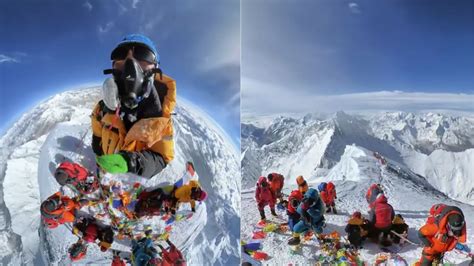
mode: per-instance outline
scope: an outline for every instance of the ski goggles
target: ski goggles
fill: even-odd
[[[454,233],[456,232],[460,232],[462,229],[464,225],[464,221],[461,222],[459,226],[454,226],[449,223],[447,223],[447,226],[450,231]]]
[[[267,187],[268,185],[268,183],[266,182],[261,182],[260,186],[261,184],[261,187]]]
[[[123,45],[119,46],[112,51],[111,56],[111,60],[115,61],[120,60],[125,60],[128,55],[129,51],[132,50],[133,57],[139,61],[145,61],[152,64],[156,64],[157,62],[155,54],[148,48],[144,46],[137,44],[125,44],[127,45]]]

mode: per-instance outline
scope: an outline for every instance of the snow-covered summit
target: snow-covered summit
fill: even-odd
[[[41,253],[38,235],[40,201],[46,197],[46,192],[40,195],[39,191],[53,189],[54,183],[40,182],[51,178],[51,170],[54,166],[58,157],[50,156],[56,149],[65,156],[75,158],[76,145],[85,145],[82,153],[87,159],[83,162],[88,165],[87,154],[91,155],[90,144],[89,116],[93,107],[100,97],[100,91],[97,87],[84,90],[65,92],[48,99],[26,114],[0,139],[0,143],[2,147],[0,173],[1,190],[0,211],[0,236],[6,241],[0,241],[0,256],[3,264],[41,264],[41,256],[48,257],[46,261],[57,261],[51,254],[54,250],[65,252],[64,248],[68,243],[66,238],[62,239],[64,243],[44,243]],[[179,99],[176,109],[177,115],[173,117],[175,128],[175,160],[168,166],[163,175],[153,178],[152,182],[172,181],[180,176],[184,170],[184,163],[189,160],[193,161],[200,178],[201,184],[208,193],[208,200],[196,214],[194,222],[177,224],[173,230],[181,230],[182,236],[175,235],[175,241],[179,242],[190,264],[217,264],[238,263],[239,259],[238,249],[240,200],[240,175],[237,151],[221,128],[207,115],[189,102]],[[58,150],[56,146],[61,144],[63,148]]]

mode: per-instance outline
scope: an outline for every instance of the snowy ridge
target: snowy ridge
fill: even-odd
[[[243,189],[254,185],[258,176],[273,171],[281,172],[292,184],[297,175],[308,177],[319,177],[324,175],[339,162],[346,146],[354,144],[379,153],[386,158],[405,166],[415,173],[424,177],[438,190],[452,198],[474,205],[474,183],[468,181],[474,179],[474,165],[472,161],[472,150],[474,146],[474,119],[470,117],[461,117],[430,113],[416,113],[393,112],[366,114],[350,114],[338,112],[331,117],[325,118],[321,115],[307,115],[301,118],[278,117],[264,127],[256,126],[263,124],[257,119],[255,124],[247,117],[247,124],[242,124],[242,150],[246,151],[242,159]],[[452,186],[453,181],[457,186]]]
[[[319,182],[326,181],[334,181],[338,194],[336,205],[339,215],[325,214],[327,225],[323,232],[338,231],[341,235],[345,235],[344,229],[350,214],[357,210],[361,211],[366,216],[368,207],[365,201],[365,194],[369,186],[374,182],[381,183],[390,203],[398,214],[402,214],[410,228],[408,238],[418,244],[417,230],[425,223],[429,208],[436,203],[442,202],[446,204],[455,205],[462,209],[466,217],[474,217],[474,207],[450,199],[426,183],[421,181],[418,176],[405,167],[402,167],[393,161],[389,161],[387,165],[382,165],[373,155],[372,151],[353,145],[347,145],[340,160],[333,168],[329,170],[326,177],[313,178],[310,183],[312,187],[316,187]],[[264,252],[268,253],[270,259],[262,264],[269,265],[304,265],[317,262],[316,256],[319,251],[318,244],[313,240],[303,244],[301,254],[290,254],[287,242],[292,234],[288,232],[283,234],[279,233],[269,233],[262,243]],[[241,234],[244,241],[250,241],[254,225],[260,220],[254,196],[254,187],[243,191],[242,208],[246,210],[242,215],[242,225]],[[363,260],[370,263],[374,262],[376,254],[382,252],[376,244],[366,241],[360,255]],[[416,262],[421,254],[421,246],[407,245],[398,253],[410,263]],[[458,265],[468,265],[470,260],[461,254],[450,252],[445,256],[445,260]],[[474,237],[468,219],[468,245],[473,245]],[[285,187],[286,194],[297,188],[295,184],[290,184]],[[286,213],[280,212],[279,217],[286,219]],[[267,206],[267,216],[271,217]]]
[[[51,98],[23,116],[21,120],[12,127],[0,141],[6,149],[2,149],[2,164],[7,168],[3,190],[7,202],[5,210],[11,212],[12,222],[7,213],[2,215],[3,221],[8,221],[5,226],[10,232],[6,236],[11,238],[10,243],[0,240],[0,256],[5,264],[11,263],[18,266],[21,258],[23,264],[42,264],[40,253],[44,255],[45,262],[61,261],[66,264],[71,263],[58,255],[66,255],[65,250],[72,240],[63,236],[72,235],[63,227],[52,230],[39,230],[41,240],[59,237],[55,241],[47,242],[40,246],[38,235],[39,207],[40,201],[56,191],[57,186],[51,173],[57,163],[66,158],[80,158],[86,167],[92,166],[92,152],[89,146],[91,135],[89,130],[91,110],[100,97],[98,87],[94,89],[66,92]],[[185,161],[192,159],[200,176],[202,185],[209,195],[207,202],[197,207],[197,211],[189,221],[182,221],[175,224],[171,237],[184,251],[190,265],[237,263],[239,257],[237,245],[238,236],[240,196],[239,181],[240,177],[237,151],[221,128],[199,109],[178,98],[175,120],[175,160],[157,177],[145,182],[150,186],[164,182],[172,182],[182,175]],[[110,263],[110,257],[95,261],[104,255],[97,248],[89,246],[90,262],[99,263]],[[39,168],[25,169],[23,162],[33,166],[42,161]],[[26,217],[32,217],[30,225],[18,222]],[[18,192],[28,196],[23,201],[18,201]],[[17,190],[20,182],[28,185],[22,190]],[[83,146],[80,151],[83,156],[78,156],[78,147]],[[11,155],[15,149],[18,155]],[[13,232],[21,234],[21,239]],[[65,121],[70,122],[58,124]],[[31,214],[26,211],[31,210]]]
[[[13,182],[17,182],[17,174],[24,170],[24,165],[17,165],[21,168],[14,175],[10,175],[8,171],[16,171],[12,165],[7,166],[10,158],[15,150],[28,142],[38,140],[37,145],[41,145],[44,139],[39,138],[48,132],[58,123],[70,120],[72,116],[83,114],[90,112],[94,104],[99,98],[99,90],[83,89],[81,90],[63,93],[53,96],[39,104],[37,107],[26,113],[9,129],[5,133],[0,139],[0,147],[2,147],[0,155],[0,235],[2,239],[0,246],[0,258],[3,265],[11,264],[15,265],[19,265],[20,261],[27,262],[31,260],[27,257],[23,257],[22,237],[12,230],[12,219],[17,215],[11,213],[4,200],[8,201],[8,192],[5,192],[5,187],[4,181],[8,176],[13,176]],[[33,178],[30,173],[24,172],[21,176],[21,180]],[[16,157],[25,157],[25,159],[30,159],[19,151]],[[14,191],[11,198],[17,200],[18,194]],[[18,217],[20,220],[25,217]],[[31,154],[33,157],[38,155]]]
[[[319,164],[324,155],[326,148],[330,142],[334,132],[334,128],[329,126],[327,122],[300,119],[282,118],[263,130],[252,125],[242,124],[242,132],[246,132],[247,135],[242,134],[242,149],[246,149],[246,152],[242,159],[242,175],[243,189],[254,185],[259,175],[266,174],[271,171],[283,173],[287,180],[294,179],[297,175],[309,176]],[[258,176],[254,174],[259,170]],[[249,163],[244,163],[244,161],[249,161]]]

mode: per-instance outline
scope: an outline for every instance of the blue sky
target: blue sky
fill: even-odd
[[[243,0],[242,7],[242,113],[261,114],[279,112],[304,112],[345,110],[351,108],[350,101],[328,103],[325,99],[339,99],[323,96],[348,95],[356,94],[355,101],[370,100],[371,95],[391,97],[390,93],[376,93],[382,91],[393,91],[423,98],[428,94],[439,95],[458,95],[465,107],[473,111],[474,102],[466,103],[464,96],[458,93],[474,94],[474,1],[427,1],[413,0],[379,1],[302,0],[286,1],[279,0],[269,1],[257,0],[253,1]],[[402,101],[398,108],[407,108],[401,97],[396,98]],[[324,105],[317,104],[322,99],[326,101]],[[366,98],[359,97],[361,93],[365,93]],[[454,101],[451,106],[459,104]]]
[[[178,94],[202,108],[218,122],[238,145],[240,132],[240,2],[235,0],[165,1],[138,0],[92,1],[79,0],[51,1],[23,0],[19,1],[0,1],[0,34],[2,38],[0,45],[0,80],[2,112],[0,114],[2,131],[22,114],[40,101],[58,92],[93,84],[102,84],[105,77],[101,70],[111,67],[110,52],[123,35],[131,33],[141,33],[147,35],[155,42],[161,57],[162,70],[177,80]]]

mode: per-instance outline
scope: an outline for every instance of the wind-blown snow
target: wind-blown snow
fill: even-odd
[[[20,259],[23,264],[41,263],[37,255],[41,248],[45,262],[60,262],[68,264],[66,258],[66,248],[75,240],[64,226],[53,230],[40,228],[40,238],[51,240],[40,245],[38,241],[39,213],[39,202],[57,190],[57,184],[51,174],[57,163],[67,158],[81,160],[84,165],[92,167],[93,154],[89,146],[91,136],[89,116],[92,108],[99,98],[99,89],[94,89],[66,92],[48,99],[37,107],[23,116],[0,140],[2,147],[2,167],[8,170],[2,172],[3,190],[8,208],[1,208],[0,222],[4,221],[5,225],[0,235],[10,242],[0,240],[0,256],[5,264],[11,263],[18,266]],[[240,175],[237,151],[221,128],[207,115],[191,104],[179,99],[175,118],[175,141],[176,156],[174,161],[158,176],[144,183],[148,185],[156,185],[163,182],[171,182],[181,176],[186,160],[192,160],[200,177],[201,184],[208,193],[209,197],[205,204],[198,206],[196,214],[188,221],[176,223],[170,239],[183,249],[190,265],[238,263],[239,256],[238,252],[240,195]],[[91,246],[88,251],[88,262],[107,263],[110,258]],[[18,193],[25,196],[23,200],[18,200]],[[25,223],[26,216],[31,218]],[[24,163],[31,166],[25,168]]]

